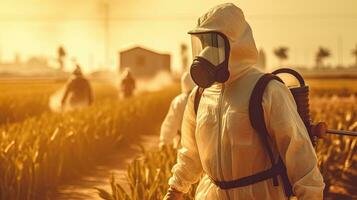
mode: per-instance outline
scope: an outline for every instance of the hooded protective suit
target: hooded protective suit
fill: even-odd
[[[191,32],[202,32],[217,31],[223,33],[228,37],[231,49],[229,63],[230,79],[224,83],[216,83],[204,90],[199,106],[197,117],[194,111],[194,99],[196,88],[190,95],[184,115],[182,130],[181,148],[178,153],[177,164],[172,168],[173,175],[169,181],[170,188],[186,193],[191,185],[201,179],[196,192],[196,199],[218,199],[245,200],[249,199],[264,200],[277,200],[286,199],[280,179],[278,187],[274,186],[271,179],[256,183],[252,185],[226,190],[222,190],[213,183],[209,177],[221,181],[229,181],[255,174],[271,167],[270,161],[257,133],[250,125],[248,107],[250,95],[258,79],[264,74],[252,66],[256,64],[258,55],[251,29],[245,19],[242,10],[232,4],[222,4],[212,9],[199,19],[199,26]],[[279,82],[273,81],[268,84],[263,97],[263,105],[266,124],[271,138],[270,143],[276,159],[281,156],[287,168],[289,179],[293,187],[294,192],[299,200],[317,200],[322,199],[324,186],[323,179],[317,166],[317,158],[306,129],[297,112],[295,102],[288,88]],[[175,199],[168,195],[169,199]]]
[[[161,147],[165,145],[169,145],[173,144],[175,147],[179,143],[181,132],[181,126],[184,112],[188,97],[190,92],[191,92],[195,85],[191,78],[189,73],[185,72],[181,78],[181,87],[182,93],[177,96],[172,101],[168,112],[161,126],[160,137],[160,142],[159,146]]]

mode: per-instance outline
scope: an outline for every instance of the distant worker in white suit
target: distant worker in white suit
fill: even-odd
[[[160,141],[159,145],[161,149],[164,145],[172,145],[176,148],[179,144],[181,135],[181,125],[183,117],[184,110],[187,102],[188,97],[195,85],[189,73],[185,72],[181,78],[181,94],[175,97],[171,103],[169,110],[161,126],[160,137]]]

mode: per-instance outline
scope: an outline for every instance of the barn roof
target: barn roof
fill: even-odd
[[[160,53],[154,50],[148,49],[150,48],[145,48],[140,46],[136,46],[122,51],[120,51],[120,54],[128,53],[133,51],[140,50],[146,51],[151,53],[154,54],[166,56],[170,56],[170,54],[166,53]]]

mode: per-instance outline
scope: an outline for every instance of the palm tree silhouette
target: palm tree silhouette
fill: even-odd
[[[57,50],[57,57],[60,67],[61,70],[65,69],[64,68],[64,59],[66,55],[66,52],[63,46],[59,46]]]
[[[355,48],[355,49],[352,50],[352,54],[355,58],[355,67],[357,67],[357,44]]]
[[[287,53],[289,49],[286,47],[280,47],[274,50],[275,57],[276,55],[277,57],[278,58],[280,63],[278,64],[281,65],[282,65],[282,62],[287,59],[288,59],[288,55]]]
[[[316,63],[316,67],[319,68],[323,66],[323,60],[328,57],[331,56],[330,50],[327,50],[329,49],[323,47],[319,47],[319,49],[317,53],[316,54],[316,60],[315,58]]]

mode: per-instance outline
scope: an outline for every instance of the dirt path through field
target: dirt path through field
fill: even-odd
[[[126,184],[126,170],[128,165],[132,160],[140,155],[140,150],[138,145],[142,145],[146,149],[152,149],[157,148],[159,139],[159,135],[143,135],[138,139],[134,140],[124,141],[120,147],[114,151],[109,153],[103,158],[99,161],[97,165],[92,169],[87,171],[80,177],[76,180],[72,182],[67,183],[64,185],[59,186],[58,190],[53,196],[50,200],[89,200],[100,199],[97,192],[94,188],[96,187],[110,191],[109,179],[114,172],[117,181],[121,184]]]

